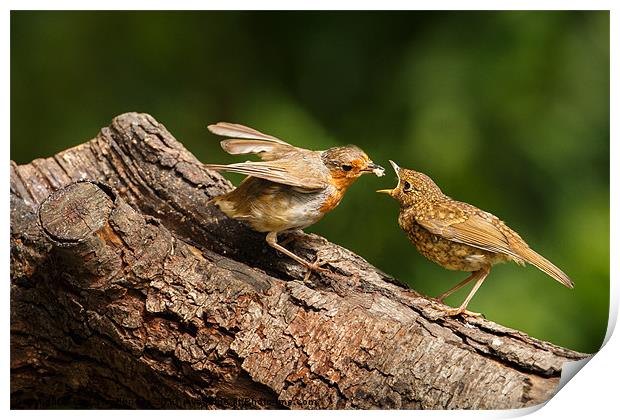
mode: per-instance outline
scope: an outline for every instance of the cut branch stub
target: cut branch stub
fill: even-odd
[[[49,237],[60,246],[69,246],[77,244],[93,233],[100,229],[107,223],[107,219],[112,208],[112,197],[93,182],[83,181],[68,186],[53,193],[41,204],[39,215],[42,228]]]

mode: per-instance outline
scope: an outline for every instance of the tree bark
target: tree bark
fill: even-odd
[[[233,188],[221,175],[209,171],[160,124],[147,114],[128,113],[118,116],[91,141],[48,158],[21,165],[11,162],[11,399],[12,408],[82,407],[115,408],[337,408],[496,409],[525,407],[549,400],[557,387],[563,363],[588,356],[541,341],[484,319],[443,317],[438,304],[412,291],[354,254],[315,235],[298,234],[287,247],[311,261],[317,254],[334,261],[328,267],[343,276],[341,281],[312,278],[311,284],[303,281],[305,270],[266,245],[263,234],[255,233],[207,204],[210,198]]]

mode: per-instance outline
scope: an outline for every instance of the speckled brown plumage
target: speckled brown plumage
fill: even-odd
[[[416,171],[401,168],[391,161],[400,181],[395,189],[378,191],[388,193],[398,201],[401,207],[398,222],[416,248],[423,256],[447,269],[473,272],[472,275],[437,298],[441,301],[470,282],[476,280],[475,286],[459,308],[448,311],[451,316],[465,312],[467,305],[486,277],[494,264],[507,261],[513,261],[521,265],[527,262],[535,266],[569,288],[574,287],[571,279],[552,263],[531,249],[520,236],[497,217],[466,203],[454,200],[442,193],[439,187],[426,175]]]

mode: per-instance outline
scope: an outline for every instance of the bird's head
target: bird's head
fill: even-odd
[[[413,170],[401,168],[394,162],[390,160],[390,163],[394,169],[398,178],[398,183],[396,187],[392,189],[387,189],[379,190],[376,192],[388,194],[398,201],[402,207],[408,207],[425,200],[431,199],[438,196],[444,196],[441,191],[431,178],[424,174]]]
[[[383,176],[385,171],[382,167],[373,163],[369,158],[367,154],[358,147],[353,145],[348,146],[334,147],[322,152],[322,158],[323,162],[329,170],[334,181],[339,186],[347,186],[364,173],[373,173],[379,177]]]

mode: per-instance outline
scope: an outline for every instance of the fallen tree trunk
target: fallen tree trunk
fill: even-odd
[[[555,393],[563,363],[587,356],[544,342],[483,319],[442,317],[438,304],[416,294],[354,254],[315,235],[300,235],[287,246],[310,260],[318,253],[334,261],[328,267],[344,276],[342,281],[303,283],[304,269],[266,246],[263,237],[205,204],[210,198],[233,188],[222,176],[208,171],[160,124],[147,114],[128,113],[115,118],[95,139],[46,159],[38,159],[23,166],[11,162],[11,404],[13,408],[59,407],[180,408],[516,408],[542,403]]]

